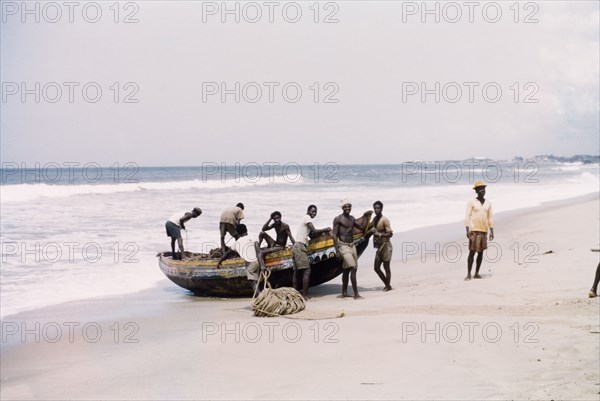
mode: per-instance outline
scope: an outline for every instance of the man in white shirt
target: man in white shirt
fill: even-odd
[[[466,233],[469,240],[468,273],[464,281],[471,280],[471,272],[475,253],[477,253],[475,279],[480,279],[479,271],[481,266],[483,256],[483,252],[487,247],[487,231],[490,230],[489,241],[494,239],[493,217],[492,206],[489,200],[484,199],[486,185],[481,181],[477,181],[473,187],[477,195],[477,198],[469,202],[466,209],[465,219]]]
[[[258,247],[258,242],[254,240],[254,238],[248,235],[247,227],[243,224],[238,224],[236,228],[238,237],[233,247],[228,249],[223,255],[218,262],[216,268],[220,268],[223,260],[233,257],[236,252],[242,258],[246,261],[247,277],[251,282],[253,289],[256,289],[256,285],[259,278],[260,265],[256,256],[262,256]]]
[[[196,207],[190,212],[182,212],[175,214],[168,219],[165,225],[167,236],[171,237],[172,258],[181,260],[185,259],[183,242],[181,234],[181,229],[185,229],[185,223],[191,219],[200,216],[202,212],[201,208]],[[175,252],[175,243],[177,240],[180,253],[178,258]]]
[[[332,230],[328,227],[323,229],[314,229],[313,220],[317,213],[317,207],[311,204],[307,209],[307,213],[302,220],[298,229],[296,239],[292,249],[292,253],[294,262],[293,281],[293,287],[298,291],[302,290],[304,298],[308,301],[308,290],[310,282],[310,274],[311,272],[308,254],[308,244],[310,239],[315,238]],[[302,283],[302,287],[300,289],[300,283]]]

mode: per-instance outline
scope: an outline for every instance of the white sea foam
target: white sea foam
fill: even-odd
[[[283,184],[298,184],[303,182],[303,177],[272,176],[263,178],[242,177],[237,179],[221,180],[192,180],[180,181],[103,184],[57,185],[43,183],[27,184],[3,185],[0,192],[0,199],[1,203],[29,201],[40,198],[55,198],[79,195],[102,194],[111,194],[123,192],[153,191],[197,189],[205,190],[224,189]]]

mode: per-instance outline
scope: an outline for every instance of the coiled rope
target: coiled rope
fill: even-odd
[[[299,312],[305,309],[305,301],[302,295],[296,289],[289,287],[285,287],[273,289],[268,280],[271,273],[270,269],[261,272],[252,301],[252,307],[255,316],[262,317],[271,317]],[[263,291],[256,295],[261,281],[265,282]]]

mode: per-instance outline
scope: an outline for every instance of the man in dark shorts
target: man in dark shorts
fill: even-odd
[[[364,233],[366,229],[368,219],[365,219],[362,226],[357,223],[354,217],[350,214],[352,206],[350,200],[346,198],[339,202],[344,213],[334,218],[332,234],[337,257],[343,259],[342,288],[342,298],[348,297],[347,291],[349,276],[351,281],[355,300],[360,298],[357,287],[357,282],[356,278],[358,257],[355,245],[353,242],[353,229],[356,228],[360,230]]]
[[[317,214],[317,207],[311,204],[307,209],[307,213],[302,220],[297,231],[297,241],[293,244],[292,253],[294,263],[293,280],[293,287],[298,291],[302,290],[303,297],[308,301],[308,290],[310,282],[310,276],[311,272],[310,263],[308,255],[308,241],[332,230],[328,227],[323,229],[316,229],[313,224],[313,220]]]
[[[493,217],[492,206],[489,200],[484,200],[486,184],[478,180],[473,187],[478,197],[469,202],[467,206],[465,217],[466,234],[469,241],[468,273],[464,281],[471,280],[471,272],[475,253],[477,253],[475,279],[481,279],[479,273],[483,257],[483,252],[487,247],[487,231],[490,230],[489,240],[494,240]]]
[[[393,249],[390,239],[393,235],[393,233],[389,219],[382,215],[383,205],[382,201],[376,201],[373,205],[375,216],[371,224],[372,228],[368,234],[374,236],[373,243],[374,247],[377,249],[374,262],[374,269],[376,273],[383,282],[384,283],[384,287],[383,291],[390,291],[392,288],[390,284],[391,282],[391,274],[390,263]],[[385,271],[385,275],[381,270],[381,265],[383,264]]]
[[[267,243],[267,245],[270,249],[274,246],[286,247],[288,237],[293,245],[295,241],[291,233],[289,225],[281,221],[282,216],[279,211],[275,211],[270,215],[270,219],[263,225],[262,230],[259,234],[258,243],[260,247],[264,239]],[[275,240],[265,232],[275,228],[276,240]]]
[[[168,219],[165,225],[167,236],[171,237],[171,242],[172,258],[182,260],[185,258],[183,242],[181,235],[181,229],[185,229],[185,223],[191,219],[200,216],[202,212],[201,208],[196,207],[190,212],[183,212],[175,214]],[[175,251],[175,242],[178,241],[178,246],[180,253],[178,257]]]
[[[239,202],[236,206],[227,208],[223,211],[220,219],[220,223],[219,227],[220,235],[221,249],[222,255],[226,253],[225,239],[225,235],[228,233],[237,240],[239,236],[236,230],[236,227],[244,217],[244,212],[243,214],[244,207],[243,203]]]

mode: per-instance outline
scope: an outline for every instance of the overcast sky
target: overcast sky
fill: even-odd
[[[599,5],[598,1],[460,2],[424,2],[227,2],[228,14],[221,2],[179,1],[91,2],[2,2],[1,47],[1,162],[33,163],[94,162],[104,165],[132,162],[142,166],[200,165],[204,162],[393,163],[411,160],[465,159],[470,157],[511,158],[515,156],[593,154],[599,153]]]

